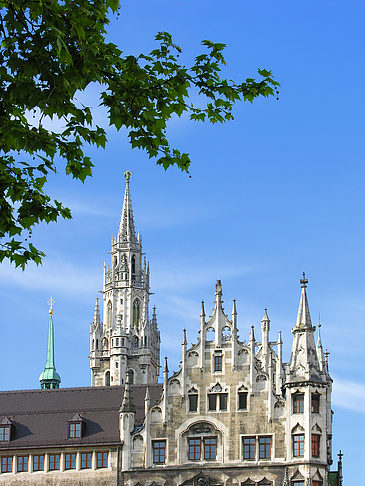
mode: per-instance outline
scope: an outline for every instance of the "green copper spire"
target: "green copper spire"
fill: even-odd
[[[54,357],[54,337],[53,322],[52,318],[54,301],[52,297],[49,299],[50,308],[49,312],[50,316],[48,334],[48,341],[47,354],[46,365],[44,370],[41,374],[39,378],[41,385],[41,389],[54,389],[58,388],[61,381],[60,375],[56,372]]]

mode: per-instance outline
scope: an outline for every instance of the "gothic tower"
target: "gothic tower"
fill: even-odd
[[[126,185],[120,224],[118,233],[116,238],[112,237],[111,254],[111,263],[107,268],[104,262],[103,287],[103,322],[101,322],[98,297],[96,301],[93,321],[90,330],[90,352],[91,386],[123,385],[126,381],[127,373],[129,373],[130,382],[136,384],[154,384],[158,382],[159,369],[160,335],[158,329],[155,308],[151,319],[149,319],[149,299],[150,293],[149,280],[150,274],[146,259],[142,259],[142,239],[140,235],[136,236],[132,208],[130,192],[130,180],[131,174],[128,170],[125,174]]]

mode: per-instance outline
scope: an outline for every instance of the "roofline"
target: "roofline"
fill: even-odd
[[[63,391],[76,391],[99,390],[103,390],[124,389],[124,385],[114,385],[112,386],[101,386],[79,387],[75,387],[51,389],[43,389],[45,390],[40,389],[16,390],[6,390],[0,391],[0,395],[8,394],[21,393],[59,393]],[[155,387],[161,387],[163,386],[162,382],[157,384],[130,385],[132,388]]]

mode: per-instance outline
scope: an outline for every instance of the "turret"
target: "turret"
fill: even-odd
[[[41,384],[41,389],[54,389],[58,388],[61,381],[60,375],[56,371],[54,355],[54,339],[53,318],[52,320],[54,300],[51,296],[49,301],[50,307],[49,312],[50,316],[48,330],[48,337],[47,354],[46,363],[44,371],[40,374],[39,380]]]

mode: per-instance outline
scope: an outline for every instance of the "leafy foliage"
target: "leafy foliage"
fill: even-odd
[[[107,108],[110,124],[117,128],[126,127],[131,145],[144,150],[166,169],[173,164],[187,172],[191,161],[188,155],[171,146],[166,135],[167,122],[173,116],[187,112],[192,120],[216,123],[233,119],[232,108],[237,100],[251,101],[260,96],[277,96],[277,84],[268,70],[259,70],[260,81],[250,78],[238,84],[220,77],[220,71],[225,62],[223,55],[224,44],[202,41],[206,52],[198,56],[191,67],[182,66],[178,60],[182,48],[174,44],[170,34],[162,32],[155,36],[160,46],[147,55],[141,54],[137,57],[123,54],[116,45],[105,41],[109,12],[119,15],[119,2],[115,0],[20,0],[12,1],[0,0],[0,29],[2,40],[0,55],[0,260],[6,258],[24,269],[28,261],[40,263],[44,254],[28,241],[33,227],[38,223],[56,221],[59,217],[71,218],[70,210],[44,193],[44,189],[49,173],[56,173],[56,160],[64,165],[66,173],[83,182],[92,174],[93,163],[83,152],[84,143],[104,147],[107,141],[104,128],[93,124],[91,108],[77,105],[76,92],[84,90],[92,83],[99,83],[101,91],[101,104]],[[65,126],[58,132],[45,128],[44,123],[46,117],[62,120]],[[199,92],[201,106],[195,106],[188,101],[192,89]],[[31,112],[41,114],[38,123],[31,123]]]

